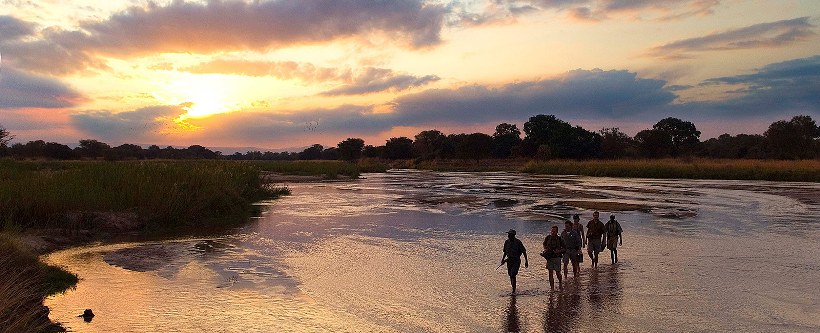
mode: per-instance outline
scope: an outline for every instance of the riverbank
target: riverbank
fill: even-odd
[[[38,256],[58,249],[95,242],[114,241],[123,237],[152,238],[166,238],[211,229],[227,228],[239,225],[259,211],[252,203],[290,193],[283,176],[296,175],[313,179],[358,178],[358,169],[342,162],[310,162],[286,164],[263,162],[215,161],[137,161],[115,162],[81,161],[64,162],[48,161],[18,161],[2,159],[0,163],[0,231],[0,275],[13,277],[0,282],[0,314],[5,322],[0,322],[0,332],[44,332],[59,331],[60,327],[48,321],[48,309],[43,308],[42,301],[46,296],[65,291],[76,283],[78,277],[57,267],[47,266],[38,260]]]
[[[561,160],[539,161],[518,159],[506,160],[456,160],[398,161],[390,163],[392,167],[439,171],[462,171],[466,172],[509,171],[548,175],[576,175],[602,177],[633,178],[678,179],[752,180],[810,182],[820,182],[820,160],[738,160],[693,158],[688,159],[626,160]]]

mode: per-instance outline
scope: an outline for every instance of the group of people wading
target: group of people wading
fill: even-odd
[[[564,265],[563,274],[566,279],[568,275],[568,265],[572,264],[573,277],[578,277],[580,272],[580,265],[583,261],[582,247],[586,247],[593,268],[598,267],[599,253],[603,251],[603,246],[610,250],[612,265],[618,262],[617,246],[623,244],[622,227],[612,214],[609,220],[605,225],[599,218],[599,212],[595,211],[591,220],[587,223],[586,230],[580,222],[580,218],[578,214],[573,215],[573,222],[568,221],[564,222],[564,230],[559,234],[559,228],[556,224],[551,227],[551,233],[544,238],[542,255],[547,261],[546,267],[549,273],[550,288],[554,291],[554,274],[558,278],[559,286],[562,290],[561,264]],[[520,239],[516,238],[516,231],[511,229],[507,232],[508,238],[504,244],[501,265],[506,263],[513,294],[516,290],[516,278],[521,262],[520,256],[524,256],[524,266],[528,268],[528,259],[525,247]]]

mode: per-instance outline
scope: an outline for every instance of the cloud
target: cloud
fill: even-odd
[[[367,94],[385,91],[390,91],[394,92],[422,86],[440,80],[438,76],[432,75],[428,75],[420,77],[411,75],[399,75],[388,69],[368,68],[364,73],[355,78],[353,82],[325,92],[321,95],[333,96],[340,95],[352,95]]]
[[[507,4],[509,11],[514,14],[521,13],[526,13],[539,10],[550,10],[567,12],[570,18],[588,21],[597,21],[611,19],[615,16],[641,19],[668,20],[680,19],[691,16],[711,14],[716,6],[720,5],[720,0],[503,0],[499,2]]]
[[[34,24],[16,18],[12,16],[0,15],[0,42],[7,40],[15,40],[34,33]]]
[[[452,89],[437,89],[400,97],[395,100],[395,109],[399,112],[402,123],[407,125],[440,121],[459,122],[469,121],[480,122],[526,117],[541,113],[557,114],[578,117],[615,118],[629,116],[667,105],[675,99],[676,95],[664,88],[666,82],[661,80],[638,78],[636,74],[623,70],[579,70],[569,71],[560,77],[534,81],[513,83],[497,87],[491,87],[475,85]]]
[[[814,26],[809,23],[809,17],[802,17],[793,19],[759,24],[737,29],[729,30],[700,37],[685,39],[676,41],[649,49],[646,54],[653,57],[670,59],[689,58],[693,52],[779,47],[802,41],[815,34],[812,30]]]
[[[48,77],[30,74],[6,66],[0,69],[0,108],[60,108],[71,107],[85,100],[86,97],[59,81]]]
[[[445,7],[420,0],[392,1],[370,0],[340,0],[336,1],[308,0],[255,1],[251,2],[212,0],[204,4],[175,1],[165,7],[151,3],[144,7],[134,7],[114,15],[103,21],[82,23],[77,31],[49,30],[42,32],[43,38],[30,42],[16,41],[11,45],[0,45],[5,50],[18,50],[12,53],[18,67],[50,73],[59,74],[80,70],[89,65],[98,65],[100,56],[128,58],[157,53],[209,53],[238,50],[264,50],[308,44],[319,44],[348,38],[368,38],[375,35],[383,35],[411,48],[425,48],[441,43],[440,33],[448,11]],[[60,67],[44,66],[50,62],[58,62]]]
[[[133,143],[139,140],[154,139],[159,136],[179,130],[178,124],[173,121],[186,112],[184,105],[166,106],[154,106],[142,108],[135,110],[115,113],[107,110],[82,112],[70,115],[70,119],[73,125],[79,129],[98,138],[119,142],[126,142]]]
[[[735,90],[735,97],[723,101],[705,102],[688,105],[689,108],[700,107],[731,115],[755,115],[796,113],[820,114],[820,72],[820,55],[811,57],[770,64],[751,74],[715,78],[704,81],[702,85],[724,85],[735,86],[740,84],[741,88]]]
[[[202,63],[192,66],[179,69],[179,70],[198,74],[229,74],[251,76],[270,76],[285,80],[294,79],[298,79],[307,82],[342,81],[347,81],[351,80],[352,72],[348,69],[342,69],[319,67],[309,63],[300,63],[292,61],[262,61],[231,59],[217,59],[211,61]]]

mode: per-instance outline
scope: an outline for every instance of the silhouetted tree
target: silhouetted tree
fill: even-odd
[[[406,137],[395,137],[388,139],[385,145],[385,157],[389,159],[407,159],[412,158],[413,141]]]
[[[322,152],[324,149],[322,145],[318,144],[314,144],[306,149],[299,153],[299,159],[304,160],[317,160],[322,158]]]
[[[0,127],[0,156],[4,156],[8,154],[7,147],[8,149],[7,145],[13,138],[9,131],[5,129],[1,124]]]
[[[461,134],[456,144],[456,156],[462,159],[473,159],[478,160],[490,157],[492,153],[493,143],[493,139],[491,136],[484,133],[473,133],[471,134]]]
[[[507,158],[511,156],[515,148],[521,145],[522,141],[520,131],[515,124],[502,123],[496,126],[495,132],[492,137],[493,141],[493,149],[492,156],[498,158]]]
[[[362,155],[369,158],[381,158],[385,157],[385,146],[376,146],[368,145],[363,148],[363,150]]]
[[[728,134],[724,134],[716,138],[712,138],[707,140],[702,143],[704,154],[709,157],[716,158],[750,158],[754,159],[765,158],[765,138],[761,135],[754,135],[740,134],[736,136],[732,136]]]
[[[601,144],[600,157],[610,159],[626,157],[634,155],[635,145],[634,140],[628,135],[620,131],[619,128],[603,128],[598,132],[601,137]]]
[[[789,122],[782,120],[772,123],[764,134],[766,141],[767,150],[772,158],[785,159],[802,159],[814,157],[817,144],[816,140],[820,135],[820,128],[810,116],[803,115],[793,117]]]
[[[634,138],[638,146],[641,156],[651,158],[658,158],[667,157],[672,154],[672,140],[667,132],[654,129],[649,129],[638,132]]]
[[[664,132],[668,136],[671,141],[671,148],[670,155],[675,156],[692,154],[697,152],[700,141],[699,140],[701,132],[697,130],[693,123],[676,118],[670,117],[661,120],[654,125],[652,129]]]
[[[349,161],[360,159],[362,155],[362,151],[364,147],[364,140],[357,138],[349,138],[337,144],[338,150],[338,154],[341,159]]]
[[[161,149],[159,146],[155,145],[151,145],[148,149],[146,149],[145,155],[147,159],[156,159],[160,157]]]
[[[112,150],[116,151],[117,159],[144,159],[144,153],[142,147],[132,144],[124,144],[113,148]]]
[[[96,140],[91,139],[79,140],[79,145],[77,149],[78,154],[83,157],[92,158],[96,158],[104,156],[105,152],[112,148],[107,144]]]
[[[72,159],[76,157],[73,150],[69,146],[62,144],[54,142],[47,142],[44,147],[43,153],[45,158],[64,160]]]
[[[337,160],[341,157],[340,156],[336,147],[332,147],[325,149],[322,151],[321,158],[323,160]]]
[[[207,148],[200,145],[192,145],[187,148],[189,158],[198,159],[216,159],[220,156],[217,153]]]
[[[600,135],[586,130],[579,126],[574,127],[552,115],[537,115],[529,119],[524,125],[524,131],[526,135],[524,146],[525,151],[534,152],[542,158],[588,158],[597,156],[600,146]]]
[[[424,159],[432,159],[441,157],[442,148],[447,138],[443,133],[437,130],[426,130],[428,131],[423,131],[416,135],[413,144],[413,148],[414,156]]]

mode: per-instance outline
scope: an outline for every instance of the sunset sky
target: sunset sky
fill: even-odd
[[[0,124],[15,135],[15,143],[38,139],[74,145],[80,139],[93,138],[113,144],[130,143],[186,146],[292,148],[318,143],[329,146],[349,137],[364,138],[367,144],[380,145],[389,137],[414,135],[422,130],[437,129],[445,133],[492,132],[501,121],[521,125],[532,115],[548,113],[591,130],[618,126],[630,136],[669,115],[694,122],[707,138],[726,133],[762,133],[771,122],[805,113],[820,122],[820,1],[814,0],[463,0],[396,0],[118,1],[0,0]]]

